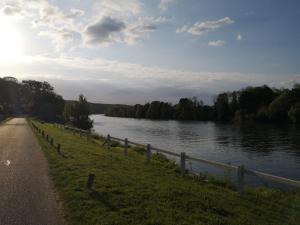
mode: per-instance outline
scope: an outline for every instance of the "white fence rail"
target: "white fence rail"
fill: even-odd
[[[243,165],[236,166],[214,161],[209,160],[205,159],[197,158],[185,154],[185,152],[177,153],[170,151],[151,146],[150,144],[142,144],[131,141],[126,138],[122,139],[120,138],[107,135],[105,143],[110,150],[112,140],[123,143],[124,149],[124,154],[127,155],[129,145],[134,145],[138,147],[144,148],[146,151],[146,158],[147,162],[150,162],[151,158],[152,151],[156,151],[156,152],[165,154],[170,155],[174,157],[178,157],[180,160],[180,164],[181,172],[184,176],[187,172],[186,167],[186,160],[190,160],[210,165],[219,168],[236,172],[237,180],[237,189],[241,195],[244,191],[244,185],[245,181],[244,180],[245,174],[253,175],[262,178],[273,181],[279,183],[295,187],[300,188],[300,181],[286,178],[265,173],[253,170],[245,169]],[[62,125],[56,124],[56,126],[75,132],[89,136],[91,133],[80,129]]]

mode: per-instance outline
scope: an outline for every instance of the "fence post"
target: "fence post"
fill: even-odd
[[[47,143],[49,140],[49,135],[47,133],[46,137]]]
[[[89,174],[87,184],[87,188],[90,192],[92,190],[93,182],[94,184],[95,174]]]
[[[129,139],[125,138],[124,143],[124,155],[127,156],[128,152],[128,140]]]
[[[149,144],[147,144],[146,155],[147,163],[149,163],[151,158],[151,145]]]
[[[186,171],[186,163],[185,165],[186,157],[186,153],[185,152],[181,152],[180,158],[180,162],[181,174],[184,175],[185,175]]]
[[[42,130],[42,135],[44,138],[45,135],[44,130]]]
[[[108,150],[110,150],[111,144],[111,138],[109,134],[107,136],[107,140]]]
[[[50,139],[50,143],[53,147],[53,138]]]
[[[57,144],[57,151],[60,155],[61,151],[61,144]]]
[[[244,191],[244,165],[240,165],[240,167],[239,165],[237,171],[238,181],[238,192],[242,195]]]

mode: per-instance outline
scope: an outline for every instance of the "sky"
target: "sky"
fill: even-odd
[[[300,83],[300,0],[295,0],[168,0],[0,0],[0,76],[14,76],[20,80],[33,79],[50,82],[65,99],[76,99],[81,92],[92,102],[134,104],[157,100],[175,103],[182,97],[197,97],[207,102],[211,102],[215,95],[221,92],[234,90],[246,87],[266,84],[272,87],[291,87],[296,83]]]

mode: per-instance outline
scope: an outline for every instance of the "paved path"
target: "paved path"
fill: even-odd
[[[48,174],[47,162],[35,137],[29,126],[24,118],[15,118],[5,123],[0,125],[0,225],[60,225],[64,224],[59,205],[56,200],[56,196],[53,190]]]

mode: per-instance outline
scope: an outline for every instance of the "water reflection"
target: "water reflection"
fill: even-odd
[[[245,125],[241,126],[229,124],[208,122],[189,122],[167,121],[157,121],[107,117],[100,115],[93,115],[95,130],[102,134],[110,134],[117,137],[126,138],[142,143],[149,143],[155,146],[171,150],[179,153],[184,151],[189,155],[236,165],[244,165],[250,169],[254,169],[278,175],[300,180],[300,127],[285,125],[273,125],[267,124]],[[192,167],[204,171],[211,170],[204,165],[199,165],[193,164]]]

